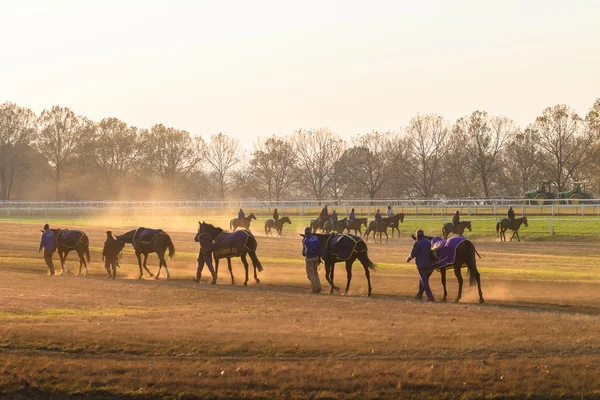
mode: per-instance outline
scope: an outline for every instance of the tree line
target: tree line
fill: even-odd
[[[257,139],[250,154],[243,151],[238,140],[223,133],[214,134],[206,140],[187,131],[159,124],[148,129],[134,127],[114,117],[93,121],[65,107],[55,106],[36,115],[32,110],[9,102],[0,105],[0,199],[46,200],[143,199],[188,200],[254,198],[273,201],[300,198],[325,199],[365,198],[434,198],[522,196],[525,191],[536,188],[539,181],[551,181],[557,191],[568,190],[573,181],[583,181],[600,197],[600,97],[584,116],[564,104],[544,109],[536,119],[523,129],[508,117],[491,115],[483,111],[475,111],[452,123],[437,114],[420,114],[412,117],[406,126],[397,132],[373,131],[344,140],[327,128],[301,129],[288,135],[274,135]]]

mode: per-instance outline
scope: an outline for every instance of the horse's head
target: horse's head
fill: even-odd
[[[368,219],[366,218],[363,218],[359,219],[361,225],[363,225],[366,229],[367,225]]]
[[[132,230],[130,231],[125,233],[117,236],[117,240],[121,242],[122,243],[131,243],[133,242],[133,238],[136,231],[137,230]]]
[[[522,222],[527,228],[528,226],[528,224],[527,217],[523,216],[525,217],[522,217]]]
[[[292,224],[292,223],[289,217],[286,216],[281,218],[282,224],[286,223],[291,224]]]
[[[250,220],[255,220],[257,219],[254,213],[250,213],[247,218]]]
[[[399,217],[400,222],[403,223],[404,221],[404,214],[402,213],[397,214]]]
[[[467,230],[472,231],[471,221],[464,221],[464,225]]]
[[[223,232],[223,229],[222,229],[211,224],[207,223],[203,221],[202,223],[199,223],[199,233],[209,233],[213,238],[213,239],[217,237],[219,234]]]

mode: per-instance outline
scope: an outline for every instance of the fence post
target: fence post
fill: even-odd
[[[469,215],[470,217],[471,213],[471,208],[470,203],[467,207],[467,215]]]
[[[553,218],[550,218],[549,220],[550,234],[552,235],[554,234],[553,229]]]

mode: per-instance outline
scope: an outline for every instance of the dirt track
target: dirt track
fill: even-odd
[[[558,245],[554,243],[503,244],[492,242],[477,243],[486,305],[478,305],[475,288],[466,287],[463,304],[427,304],[412,300],[417,281],[415,267],[402,263],[412,243],[406,238],[389,245],[370,245],[371,258],[382,265],[373,275],[374,298],[367,298],[363,268],[355,267],[350,296],[310,295],[300,255],[299,238],[259,238],[259,255],[265,267],[259,284],[229,286],[226,272],[221,270],[219,286],[191,282],[197,249],[192,232],[172,233],[178,253],[170,265],[172,281],[138,280],[131,254],[125,255],[117,281],[104,281],[98,253],[94,250],[91,274],[87,279],[70,276],[46,278],[42,257],[35,252],[39,236],[28,226],[5,224],[5,231],[14,232],[11,241],[0,244],[1,298],[0,390],[11,395],[86,395],[131,397],[176,395],[267,398],[282,397],[368,398],[373,397],[435,397],[440,398],[496,396],[519,397],[537,395],[545,397],[600,396],[600,315],[600,274],[594,257],[599,247],[593,244]],[[102,244],[104,229],[88,229],[94,248]],[[449,273],[449,297],[455,298],[456,279]],[[242,283],[241,262],[233,263],[237,282]],[[346,283],[342,267],[335,276],[338,286]],[[440,293],[439,280],[434,278],[434,292]]]

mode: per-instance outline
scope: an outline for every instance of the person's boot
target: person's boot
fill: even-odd
[[[194,282],[198,284],[200,281],[201,277],[201,273],[197,273],[196,276],[197,277],[192,279]]]
[[[107,277],[104,279],[111,279],[112,276],[111,271],[110,269],[107,269]]]
[[[112,273],[112,278],[113,280],[116,279],[116,268],[113,268]]]
[[[429,299],[428,297],[427,302],[432,302],[433,303],[437,301],[433,298]]]
[[[212,285],[216,284],[217,280],[216,276],[214,273],[212,276],[212,280],[210,284],[214,284]]]

